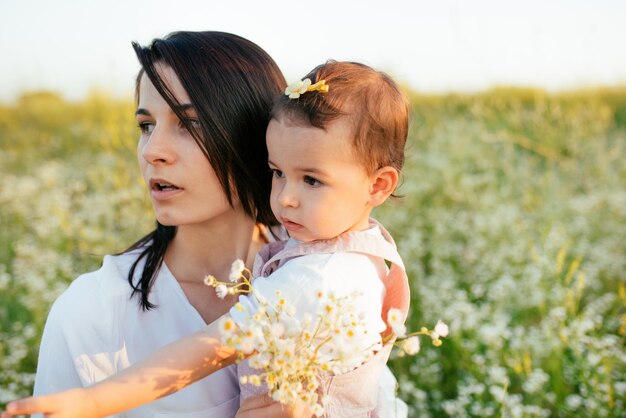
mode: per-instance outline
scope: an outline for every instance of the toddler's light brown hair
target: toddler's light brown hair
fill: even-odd
[[[285,95],[278,97],[273,106],[271,116],[279,121],[286,117],[293,123],[305,123],[323,130],[331,122],[343,117],[348,118],[352,126],[354,137],[354,149],[358,158],[370,174],[383,166],[391,166],[400,171],[404,162],[404,149],[408,132],[408,116],[409,110],[408,101],[396,84],[387,74],[377,71],[366,65],[353,62],[339,62],[331,60],[315,68],[303,78],[310,78],[312,84],[324,79],[330,90],[325,93],[317,91],[306,92],[296,99],[291,99]]]

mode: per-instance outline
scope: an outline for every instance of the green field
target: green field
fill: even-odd
[[[498,89],[478,94],[433,96],[411,93],[413,112],[406,164],[399,198],[379,209],[376,215],[394,234],[409,271],[412,288],[411,328],[434,325],[438,318],[450,324],[451,334],[438,349],[422,340],[423,350],[414,357],[393,358],[391,365],[400,381],[399,394],[411,407],[411,417],[445,416],[458,417],[626,417],[626,89],[592,90],[553,94],[531,89]],[[119,252],[152,228],[153,218],[136,165],[135,144],[138,132],[133,119],[134,104],[95,93],[82,102],[69,102],[52,93],[31,93],[8,105],[0,105],[0,296],[0,404],[31,392],[39,339],[50,304],[75,276],[98,267],[103,254]]]

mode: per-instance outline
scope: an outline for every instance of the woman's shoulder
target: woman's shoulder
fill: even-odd
[[[137,310],[139,306],[135,298],[131,298],[132,289],[126,278],[130,265],[137,256],[130,253],[116,256],[105,256],[99,269],[79,276],[70,285],[54,302],[47,318],[42,342],[48,350],[55,344],[63,344],[72,356],[79,356],[88,353],[104,353],[113,352],[115,347],[119,347],[123,332],[122,328],[129,313]]]
[[[125,305],[131,303],[137,304],[131,299],[132,289],[128,281],[128,274],[133,263],[137,260],[139,252],[129,252],[119,255],[105,255],[101,267],[96,270],[81,275],[73,281],[70,285],[57,299],[53,305],[50,316],[56,315],[68,319],[73,317],[77,320],[88,318],[92,315],[105,316],[113,310],[118,310]]]
[[[135,251],[116,255],[105,255],[99,269],[86,273],[82,274],[72,282],[68,290],[80,294],[96,292],[104,297],[110,297],[130,287],[128,280],[128,274],[132,265],[137,259],[139,253]],[[137,268],[142,268],[139,264]]]

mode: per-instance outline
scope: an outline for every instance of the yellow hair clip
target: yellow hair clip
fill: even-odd
[[[302,93],[313,91],[318,91],[322,93],[325,93],[329,91],[329,86],[325,84],[325,80],[321,80],[314,84],[311,84],[311,80],[307,77],[306,79],[292,83],[285,90],[285,95],[289,96],[290,99],[295,99],[299,98]]]

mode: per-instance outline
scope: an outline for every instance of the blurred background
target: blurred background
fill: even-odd
[[[626,48],[622,47],[626,34],[626,3],[618,0],[601,0],[591,3],[584,0],[529,0],[524,2],[489,0],[459,1],[392,0],[382,3],[372,0],[319,1],[312,4],[290,0],[251,1],[239,0],[224,2],[193,0],[138,0],[130,2],[115,0],[105,2],[70,0],[0,0],[0,43],[2,54],[0,62],[0,100],[11,100],[26,90],[47,89],[60,92],[68,99],[81,98],[95,88],[122,97],[129,96],[138,66],[129,42],[145,43],[175,30],[220,30],[238,34],[256,42],[273,56],[289,80],[298,78],[326,59],[357,60],[388,72],[400,82],[422,92],[477,91],[500,85],[531,86],[554,90],[626,83]]]
[[[253,40],[273,56],[291,82],[328,58],[360,61],[389,73],[403,86],[412,104],[411,129],[400,198],[381,208],[375,215],[392,230],[408,268],[412,289],[411,327],[432,326],[440,318],[450,324],[451,333],[440,348],[431,347],[425,339],[417,356],[392,358],[390,364],[399,380],[398,395],[410,405],[412,417],[621,417],[626,416],[626,163],[626,3],[618,0],[580,1],[355,1],[163,1],[0,0],[0,387],[0,404],[31,392],[41,331],[51,303],[78,274],[97,268],[103,255],[120,251],[150,230],[154,219],[136,166],[135,147],[138,130],[134,121],[133,85],[138,66],[129,42],[145,43],[176,30],[223,30]]]

